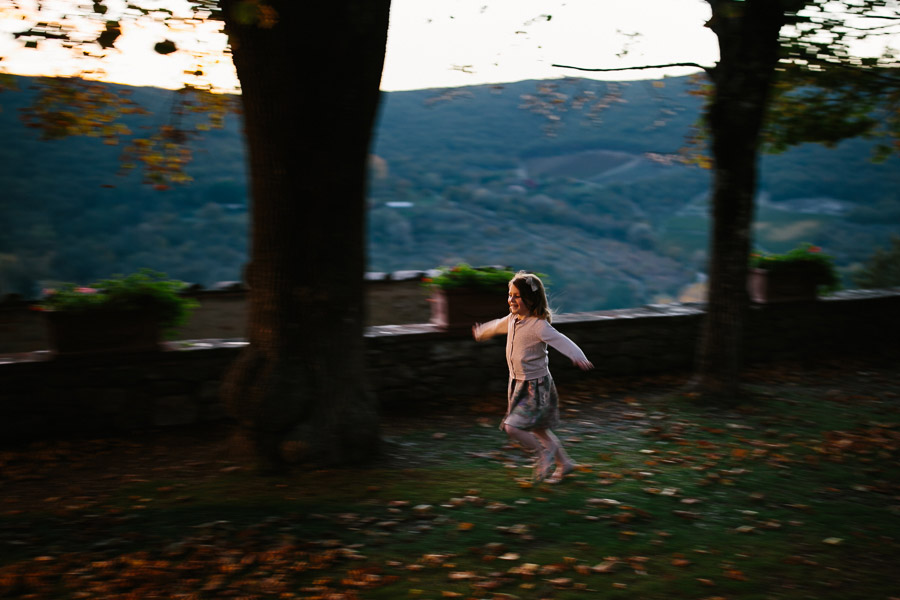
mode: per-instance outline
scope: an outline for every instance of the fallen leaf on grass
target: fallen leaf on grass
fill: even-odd
[[[576,572],[582,575],[587,575],[592,573],[592,568],[587,565],[578,564],[572,567]]]
[[[477,578],[477,576],[474,572],[470,571],[465,571],[461,572],[451,572],[448,577],[452,580],[458,581],[469,580]]]
[[[701,518],[700,514],[692,511],[676,510],[672,513],[679,517],[689,520],[696,520]]]
[[[592,567],[591,570],[596,573],[602,573],[600,574],[610,573],[616,568],[619,562],[615,560],[607,560]]]
[[[605,498],[591,498],[587,500],[587,504],[598,506],[616,506],[621,504],[619,501],[611,499]]]
[[[513,567],[508,570],[508,573],[512,575],[519,575],[523,576],[528,577],[535,575],[540,567],[540,565],[533,563],[523,563],[523,564]]]

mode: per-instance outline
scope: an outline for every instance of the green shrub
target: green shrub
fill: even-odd
[[[776,272],[801,272],[814,275],[818,284],[830,291],[841,289],[840,278],[835,267],[833,257],[822,252],[820,248],[809,243],[805,243],[783,254],[771,254],[755,252],[750,255],[749,267]]]
[[[143,269],[138,272],[125,276],[118,276],[93,283],[88,286],[81,286],[71,283],[64,284],[57,290],[47,290],[47,296],[41,303],[41,309],[51,311],[87,312],[92,311],[126,311],[139,310],[152,312],[158,319],[163,330],[169,332],[184,324],[189,316],[191,311],[199,305],[195,300],[181,295],[188,284],[180,281],[168,279],[167,275],[147,269]]]
[[[507,268],[493,267],[474,267],[464,263],[455,266],[439,268],[439,274],[435,277],[423,279],[423,283],[429,287],[436,287],[444,289],[462,288],[506,292],[509,281],[514,277],[515,272]]]

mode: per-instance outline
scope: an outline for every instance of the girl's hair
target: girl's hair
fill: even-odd
[[[543,283],[539,277],[533,274],[522,271],[518,271],[509,283],[515,286],[519,292],[524,303],[533,315],[548,322],[552,322],[552,315]]]

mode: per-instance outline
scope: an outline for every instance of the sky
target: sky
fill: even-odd
[[[552,66],[558,64],[590,68],[615,68],[686,62],[713,66],[719,56],[714,32],[704,26],[711,13],[706,0],[392,0],[390,24],[381,89],[388,91],[449,87],[575,76],[602,79],[654,79],[696,72],[698,68],[677,68],[594,73]],[[119,83],[178,89],[186,83],[201,86],[208,83],[220,91],[235,91],[239,88],[230,57],[220,54],[227,41],[218,21],[168,24],[161,19],[121,20],[123,34],[102,60],[82,57],[74,61],[58,41],[40,40],[37,49],[28,49],[11,35],[38,21],[37,5],[42,5],[44,21],[55,11],[71,14],[73,4],[85,4],[87,0],[0,0],[0,71],[23,75],[83,76]],[[191,16],[188,0],[153,0],[154,5],[169,8],[175,15]],[[853,48],[857,55],[879,55],[885,41],[871,38]],[[116,19],[127,8],[128,0],[103,0],[108,19]],[[153,52],[153,44],[168,39],[174,41],[182,51],[165,56]],[[101,21],[74,18],[67,22],[73,27],[104,27]],[[897,48],[896,0],[883,9],[891,14]],[[205,74],[201,80],[185,74],[199,70]]]
[[[682,62],[696,62],[710,66],[714,65],[718,55],[715,35],[703,25],[710,17],[710,8],[704,0],[504,0],[393,0],[382,89],[402,90],[564,77],[571,75],[609,79],[647,79],[698,71],[688,68],[596,74],[558,68],[552,64],[563,64],[590,68],[611,68]]]
[[[717,58],[715,35],[702,25],[709,17],[709,6],[704,0],[392,0],[391,19],[381,88],[387,91],[449,87],[563,77],[573,75],[606,79],[648,79],[697,71],[689,68],[596,74],[552,67],[554,63],[593,68],[609,68],[690,61],[712,66]],[[113,51],[102,61],[72,61],[58,42],[41,41],[37,50],[25,48],[9,34],[34,18],[29,11],[39,0],[0,1],[0,70],[23,75],[71,75],[87,66],[89,77],[126,84],[178,88],[186,81],[185,72],[201,68],[217,89],[234,90],[238,84],[229,58],[218,55],[226,40],[210,26],[198,25],[198,31],[174,31],[161,22],[124,30]],[[154,43],[170,38],[191,53],[163,56],[151,51]],[[44,0],[44,8],[65,7],[66,0]],[[163,0],[177,12],[185,6],[184,0]],[[112,15],[119,0],[107,0]]]

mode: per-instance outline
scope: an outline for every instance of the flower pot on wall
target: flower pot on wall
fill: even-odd
[[[142,311],[116,311],[97,310],[93,311],[45,311],[45,315],[52,350],[59,356],[74,356],[142,352],[152,352],[161,350],[162,332],[159,320],[154,314]]]
[[[510,312],[505,297],[502,293],[466,288],[455,288],[443,289],[439,288],[434,290],[430,299],[431,305],[431,324],[450,332],[468,332],[475,323],[481,323],[504,316]]]
[[[811,302],[816,300],[820,280],[817,274],[801,267],[794,269],[783,269],[775,271],[765,269],[751,268],[748,274],[748,292],[752,303],[765,304],[791,302]]]

